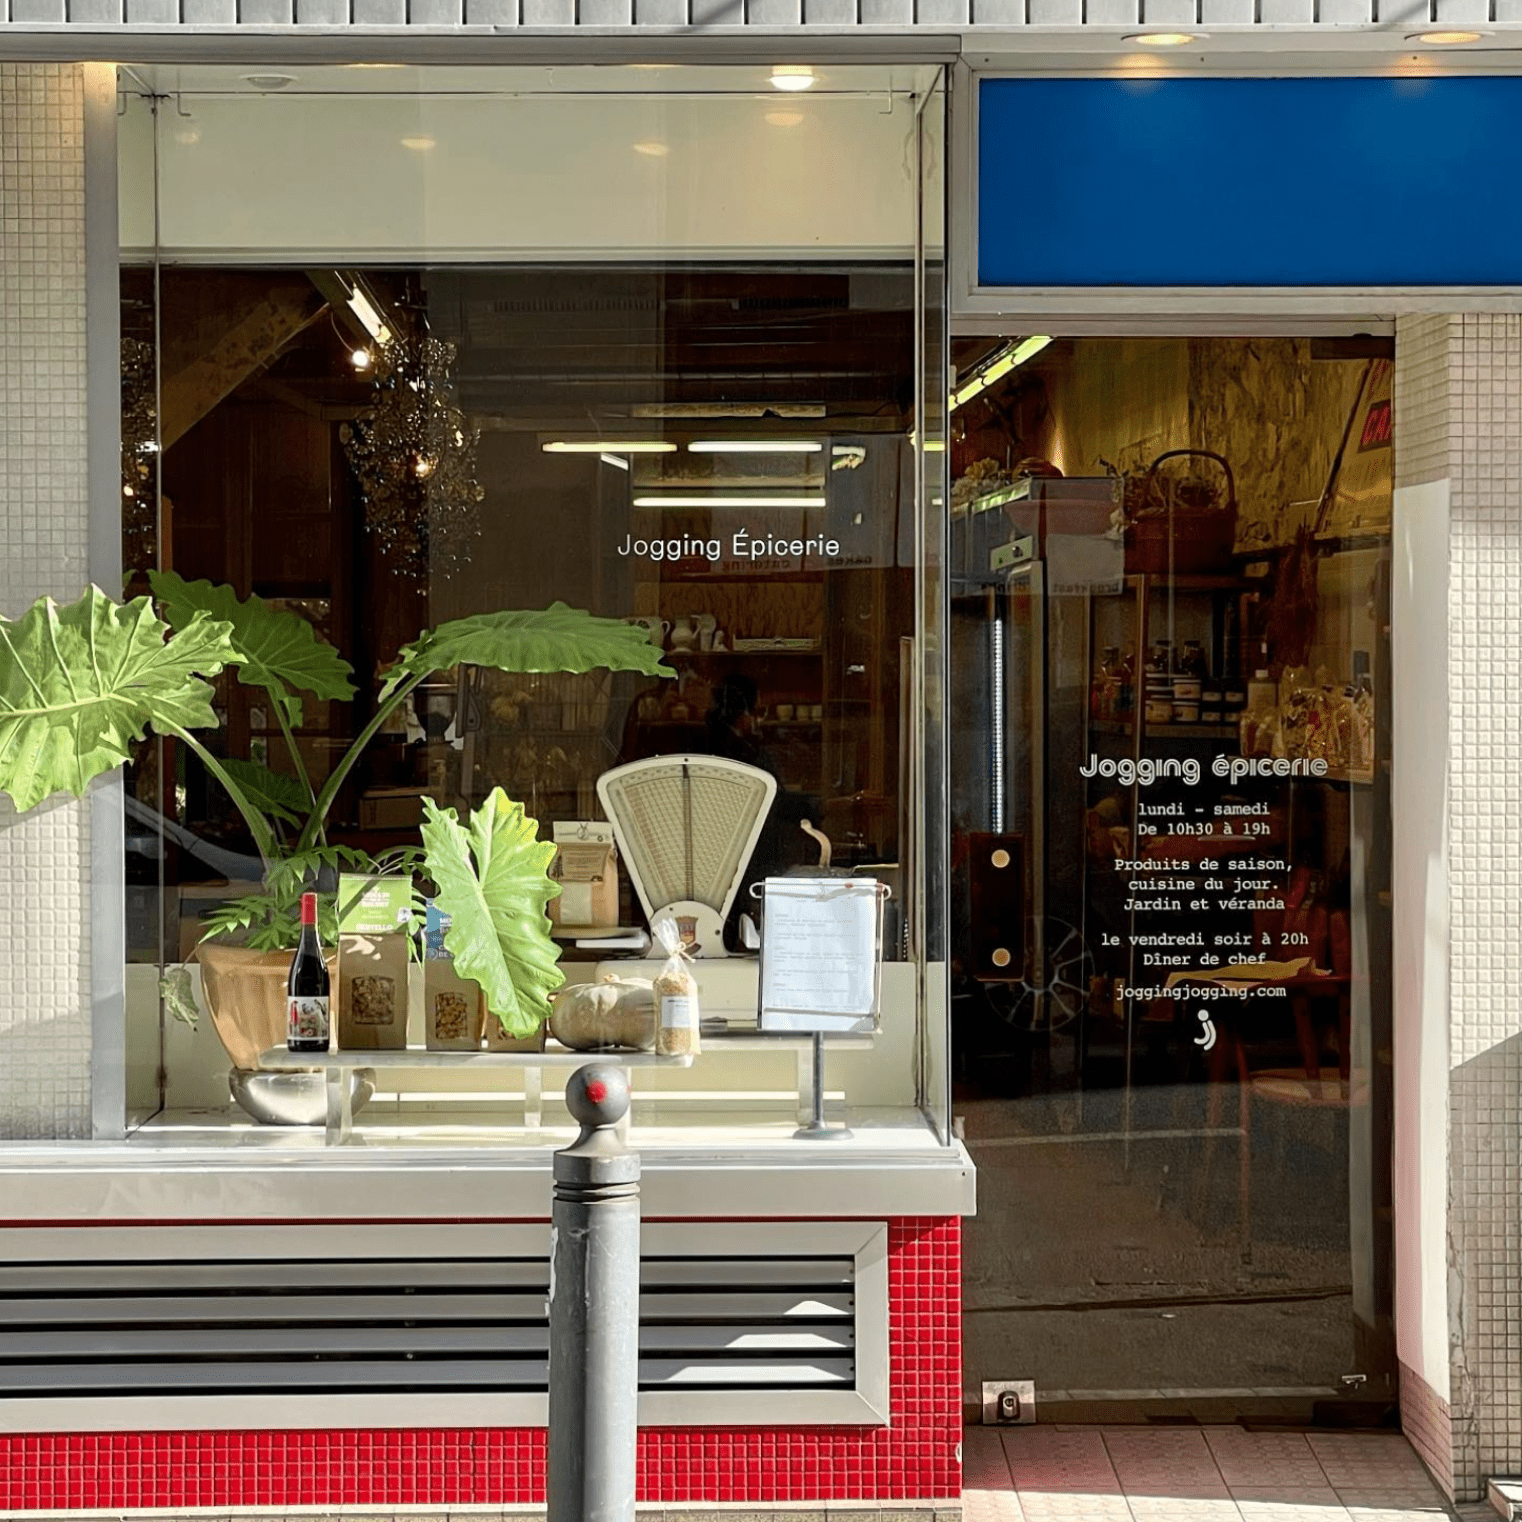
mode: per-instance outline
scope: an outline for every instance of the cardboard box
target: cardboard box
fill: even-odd
[[[424,943],[424,1014],[425,1044],[428,1050],[479,1050],[481,1042],[484,1013],[484,1000],[481,988],[474,980],[463,978],[454,969],[453,958],[443,942],[451,920],[430,899],[426,906],[426,923]]]
[[[550,868],[550,876],[561,884],[561,893],[548,904],[548,915],[554,926],[592,933],[617,929],[619,922],[618,861],[611,823],[593,821],[564,821],[553,824],[553,837],[558,850]]]
[[[424,788],[374,788],[361,795],[359,802],[359,824],[361,829],[378,830],[413,828],[421,824],[423,819],[423,798],[427,795]]]
[[[408,930],[411,919],[411,880],[405,877],[385,878],[345,875],[339,881],[339,971],[337,991],[338,1049],[343,1050],[405,1049],[408,1014]]]

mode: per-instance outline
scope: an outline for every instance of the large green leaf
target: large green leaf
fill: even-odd
[[[226,758],[221,764],[238,785],[249,802],[262,811],[298,828],[311,810],[313,801],[310,794],[295,777],[276,771],[262,763]]]
[[[230,624],[240,683],[268,688],[275,700],[284,704],[293,724],[301,722],[301,704],[288,689],[299,688],[321,699],[344,701],[355,694],[351,667],[333,646],[319,640],[310,624],[294,613],[273,608],[257,595],[241,601],[231,587],[204,580],[189,583],[174,572],[150,571],[148,580],[169,624],[178,631],[199,612]]]
[[[0,787],[22,811],[63,790],[79,797],[94,777],[128,760],[131,743],[142,738],[149,723],[161,732],[217,727],[208,678],[236,659],[227,624],[200,614],[172,636],[145,596],[122,606],[92,586],[74,603],[60,607],[50,598],[41,599],[17,620],[0,619]]]
[[[488,1007],[511,1035],[531,1035],[550,1014],[549,994],[564,981],[545,908],[560,888],[547,874],[556,846],[537,839],[537,823],[497,787],[473,813],[466,828],[455,813],[424,799],[425,821],[422,827],[428,873],[438,888],[437,904],[452,920],[444,940],[460,976],[475,980],[484,989]]]
[[[447,622],[402,648],[381,695],[382,701],[408,677],[423,676],[464,663],[511,672],[583,672],[599,668],[636,671],[649,675],[673,675],[661,662],[661,652],[651,644],[645,626],[602,617],[556,602],[546,609],[482,614]]]

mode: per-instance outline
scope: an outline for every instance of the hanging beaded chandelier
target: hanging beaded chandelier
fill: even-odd
[[[375,401],[339,430],[346,456],[359,484],[366,528],[377,537],[392,571],[421,583],[452,576],[465,564],[480,529],[480,505],[486,495],[476,476],[476,452],[480,435],[455,401],[455,345],[427,336],[412,338],[395,335],[374,350]]]

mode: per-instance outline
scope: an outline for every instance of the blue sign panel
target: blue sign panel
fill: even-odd
[[[986,286],[1522,286],[1522,78],[1420,78],[984,80],[979,95],[978,278]]]

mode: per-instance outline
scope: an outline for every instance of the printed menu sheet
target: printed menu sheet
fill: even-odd
[[[879,885],[875,880],[839,878],[774,878],[766,880],[760,991],[760,1026],[763,1031],[844,1033],[872,1030],[876,1024],[879,911]]]

